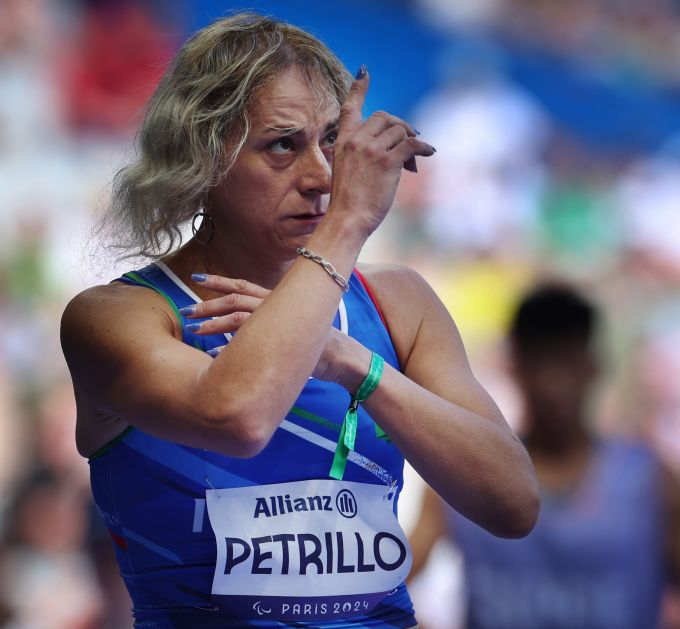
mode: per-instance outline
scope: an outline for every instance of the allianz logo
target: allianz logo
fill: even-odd
[[[357,512],[357,502],[353,494],[347,488],[339,491],[334,502],[331,495],[315,495],[293,498],[289,494],[264,497],[256,497],[253,518],[256,519],[262,516],[268,518],[298,512],[321,511],[333,511],[333,502],[341,515],[347,518],[353,518]]]

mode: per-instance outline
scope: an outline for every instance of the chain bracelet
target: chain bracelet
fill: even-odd
[[[346,293],[349,289],[349,285],[346,279],[336,271],[335,267],[325,258],[318,254],[304,247],[300,247],[296,250],[297,254],[301,255],[319,264],[343,290]]]

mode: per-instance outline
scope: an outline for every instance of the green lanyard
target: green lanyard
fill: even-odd
[[[384,367],[384,359],[376,353],[372,353],[370,367],[367,375],[352,398],[343,422],[329,476],[337,480],[342,480],[346,465],[349,452],[354,449],[357,429],[357,412],[359,404],[367,399],[377,387],[381,379]],[[384,439],[385,433],[376,425],[376,436]]]

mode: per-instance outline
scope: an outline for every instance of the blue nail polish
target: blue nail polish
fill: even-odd
[[[179,313],[182,315],[190,315],[194,314],[196,309],[196,305],[189,305],[179,309]]]
[[[186,330],[190,332],[196,332],[200,330],[202,325],[202,323],[192,323],[184,325],[185,329]]]
[[[417,136],[421,135],[420,131],[414,127],[412,127],[414,131]]]
[[[207,275],[202,273],[193,273],[191,276],[192,280],[196,282],[205,282],[207,279]]]
[[[208,349],[206,353],[210,355],[210,356],[214,358],[218,356],[220,352],[220,350],[215,348],[216,349]]]
[[[367,71],[367,67],[363,64],[362,64],[355,74],[355,79],[358,80],[363,80],[366,75]]]

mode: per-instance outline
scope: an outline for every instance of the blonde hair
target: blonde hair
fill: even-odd
[[[297,27],[256,14],[242,13],[215,22],[193,35],[182,47],[151,98],[137,140],[137,158],[116,174],[113,181],[112,203],[103,219],[103,225],[115,233],[120,258],[139,256],[159,258],[183,242],[180,227],[191,219],[204,201],[208,191],[227,175],[246,140],[250,126],[248,109],[258,91],[288,66],[297,65],[314,91],[321,97],[331,97],[340,105],[346,97],[352,78],[337,57],[319,40]]]

